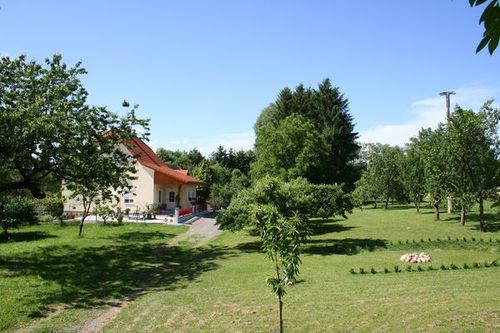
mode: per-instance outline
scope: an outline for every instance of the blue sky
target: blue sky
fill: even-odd
[[[139,115],[151,119],[151,146],[186,150],[197,148],[206,155],[219,146],[249,149],[253,144],[253,125],[261,110],[274,100],[281,89],[298,85],[315,86],[328,76],[349,100],[351,113],[362,141],[402,144],[422,126],[429,127],[444,119],[444,99],[437,94],[443,90],[455,90],[452,103],[476,109],[489,98],[500,100],[500,50],[491,57],[487,52],[474,53],[483,31],[478,22],[482,9],[470,8],[467,0],[361,1],[277,1],[206,1],[44,1],[0,0],[0,55],[17,56],[22,53],[38,61],[59,52],[70,66],[80,59],[89,72],[82,80],[89,93],[89,103],[108,107],[120,113],[123,98],[140,105]]]

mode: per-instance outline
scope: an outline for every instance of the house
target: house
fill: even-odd
[[[189,175],[188,170],[180,170],[174,169],[165,164],[153,151],[148,145],[138,138],[134,138],[131,143],[129,148],[123,146],[122,149],[132,155],[137,157],[135,179],[131,181],[131,191],[127,193],[121,193],[116,195],[118,205],[123,211],[127,210],[132,213],[144,210],[146,206],[154,203],[159,204],[161,211],[172,210],[177,207],[177,201],[180,208],[192,208],[196,203],[196,187],[203,182]],[[65,204],[65,211],[82,211],[83,207],[79,201],[74,199],[69,199]],[[70,196],[64,195],[67,199]]]

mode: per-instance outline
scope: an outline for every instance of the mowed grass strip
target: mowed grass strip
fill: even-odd
[[[167,241],[188,228],[162,225],[144,225],[126,224],[122,226],[89,224],[84,227],[84,237],[77,237],[77,225],[69,224],[65,226],[47,225],[33,226],[10,230],[10,241],[0,242],[0,331],[10,330],[14,331],[46,317],[58,317],[53,321],[59,321],[58,326],[68,328],[76,325],[75,321],[83,322],[93,314],[97,315],[96,309],[105,308],[109,301],[123,297],[133,291],[148,285],[156,276],[173,269],[177,264],[179,259],[186,255],[185,250],[180,248],[168,249],[164,247]],[[64,313],[66,317],[60,318],[60,313]]]
[[[479,233],[474,213],[465,228],[460,226],[456,215],[442,214],[443,221],[433,222],[431,210],[424,209],[420,215],[408,207],[386,210],[380,209],[357,210],[346,220],[313,221],[314,236],[305,245],[299,283],[289,288],[285,301],[285,329],[290,332],[402,332],[492,332],[500,330],[500,269],[496,267],[470,270],[429,271],[410,273],[403,271],[406,265],[398,261],[401,255],[410,251],[424,251],[431,254],[433,266],[489,261],[499,257],[496,227],[500,217],[493,213],[488,214],[493,232]],[[261,252],[258,239],[245,231],[237,233],[226,232],[206,247],[207,251],[222,250],[231,255],[213,260],[218,269],[205,272],[181,288],[152,291],[133,302],[105,327],[104,332],[130,331],[140,332],[275,332],[277,328],[277,301],[265,285],[265,278],[273,273],[271,265]],[[351,267],[380,268],[387,267],[392,269],[395,264],[403,269],[402,273],[353,275],[348,272]],[[420,239],[446,239],[446,237],[493,238],[491,243],[437,242],[420,243]],[[415,239],[415,244],[397,245],[399,240]]]

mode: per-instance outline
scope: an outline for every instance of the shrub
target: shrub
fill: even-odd
[[[429,272],[430,271],[434,270],[433,266],[431,265],[429,265],[428,268]]]
[[[352,274],[356,274],[356,272],[352,267],[349,272]]]
[[[463,266],[464,269],[469,269],[470,268],[468,264],[466,263],[464,263]]]
[[[476,261],[473,265],[474,268],[481,268],[481,264],[477,262]]]
[[[394,272],[396,273],[401,272],[401,271],[398,265],[395,265],[394,268]]]
[[[420,266],[419,267],[418,265],[417,270],[421,272],[425,270]]]
[[[458,269],[458,265],[457,267],[456,265],[452,263],[450,266],[451,269],[453,270],[457,270]]]
[[[410,265],[406,267],[406,271],[409,272],[413,271],[412,270],[412,265],[411,267]]]
[[[390,273],[390,270],[389,269],[385,267],[384,269],[384,273]]]
[[[362,268],[360,268],[359,271],[360,274],[366,274],[365,270]]]
[[[378,272],[372,267],[370,271],[372,274],[376,274]]]
[[[447,270],[448,269],[443,263],[440,267],[441,270]]]
[[[17,192],[1,195],[0,200],[0,224],[5,234],[7,234],[9,228],[16,228],[23,224],[28,224],[30,225],[38,223],[37,217],[35,212],[36,206],[35,200],[29,195],[21,191],[22,192]]]

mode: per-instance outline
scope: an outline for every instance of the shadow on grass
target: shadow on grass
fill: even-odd
[[[58,236],[45,232],[37,231],[26,231],[24,232],[19,232],[3,234],[4,233],[0,234],[0,243],[11,242],[23,242],[36,241],[49,238],[57,238]]]
[[[486,232],[490,232],[494,233],[500,231],[500,214],[494,213],[485,213],[485,219],[487,226]],[[466,216],[465,226],[472,230],[480,230],[479,219],[479,214],[476,212],[469,212]],[[453,214],[449,214],[444,218],[442,218],[442,222],[447,222],[459,225],[460,223],[460,217],[458,213]]]
[[[77,308],[90,308],[111,303],[109,300],[127,298],[132,294],[134,298],[152,288],[170,290],[186,287],[189,282],[195,280],[204,273],[218,268],[217,260],[234,256],[235,250],[224,247],[210,246],[199,248],[189,248],[178,246],[164,246],[141,242],[143,238],[157,237],[156,233],[145,233],[144,237],[132,232],[118,236],[118,242],[108,246],[80,248],[72,245],[51,246],[35,251],[7,256],[0,256],[0,269],[7,270],[10,276],[40,276],[43,280],[60,285],[60,291],[40,295],[39,302],[44,305],[34,312],[27,315],[31,317],[44,317],[49,311],[52,304],[64,304]]]
[[[107,237],[116,241],[121,242],[145,242],[155,240],[165,239],[165,237],[171,238],[176,235],[166,233],[161,231],[147,232],[136,231],[132,232],[127,232],[116,235],[115,236]]]
[[[316,235],[320,235],[332,233],[336,233],[353,229],[358,227],[351,226],[347,226],[338,222],[342,220],[328,219],[325,220],[312,220],[310,223],[310,230],[312,236]]]
[[[314,255],[330,255],[334,254],[343,255],[355,255],[364,250],[372,251],[378,248],[386,248],[387,244],[385,240],[379,239],[359,239],[348,238],[344,239],[328,239],[330,240],[316,239],[308,240],[304,247],[304,253]]]

